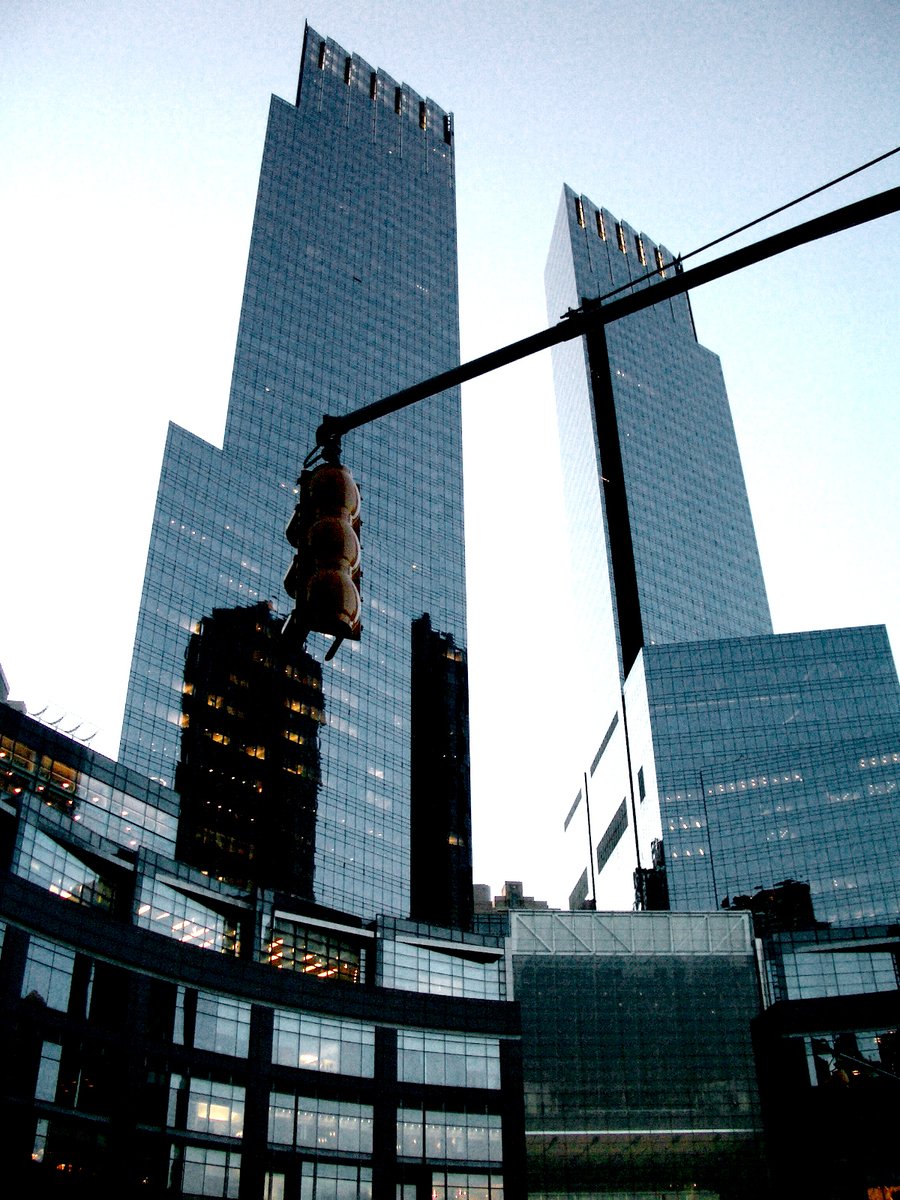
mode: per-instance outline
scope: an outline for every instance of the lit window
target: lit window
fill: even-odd
[[[623,227],[620,222],[616,224],[617,240],[619,249],[623,254],[627,254],[627,244]]]
[[[602,212],[598,210],[596,213],[596,224],[598,236],[605,241],[607,237],[605,222]]]
[[[584,211],[582,202],[580,198],[576,197],[575,200],[575,206],[576,216],[579,227],[584,228],[585,224]]]

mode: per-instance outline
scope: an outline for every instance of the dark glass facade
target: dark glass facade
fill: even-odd
[[[268,601],[284,616],[289,606],[281,585],[291,554],[282,534],[295,503],[295,479],[322,415],[349,411],[459,362],[452,118],[436,105],[308,28],[296,104],[272,99],[255,215],[223,448],[216,448],[174,425],[168,434],[141,602],[120,753],[122,762],[171,786],[180,754],[184,662],[190,638],[213,612]],[[323,670],[313,893],[318,902],[362,915],[408,914],[411,744],[411,629],[424,612],[461,647],[466,644],[459,396],[453,391],[362,429],[344,439],[344,458],[362,488],[363,634],[360,643],[345,643]],[[306,647],[320,662],[329,641],[317,633]]]
[[[469,704],[466,654],[449,635],[433,629],[427,613],[412,625],[412,753],[411,776],[411,917],[433,924],[463,929],[471,928],[473,912],[471,811],[469,780]]]
[[[0,1104],[4,1133],[4,1169],[13,1191],[45,1196],[211,1196],[276,1200],[418,1200],[425,1197],[519,1200],[524,1194],[521,1054],[517,1007],[508,1001],[503,937],[450,931],[395,918],[367,922],[266,888],[238,888],[173,859],[177,796],[0,704]]]
[[[180,805],[177,857],[218,878],[246,886],[256,883],[312,900],[319,768],[319,730],[325,720],[321,664],[281,636],[282,623],[263,602],[254,606],[214,610],[189,640],[184,677],[180,757],[175,776]]]
[[[762,1132],[749,1022],[761,1011],[750,921],[746,914],[591,913],[512,913],[510,942],[516,997],[521,1006],[529,1197],[646,1196],[756,1197],[767,1192]]]
[[[772,1172],[780,1195],[808,1194],[840,1200],[864,1197],[879,1200],[896,1195],[900,1189],[900,1149],[895,1131],[900,1089],[900,927],[897,923],[769,933],[761,941],[766,965],[767,1010],[753,1023]]]

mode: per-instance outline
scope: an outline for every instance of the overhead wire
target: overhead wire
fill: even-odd
[[[599,297],[591,303],[599,303],[612,298],[636,285],[653,279],[672,266],[679,271],[684,262],[795,206],[880,163],[900,152],[900,146],[898,146],[781,205],[725,234],[719,236],[684,255],[679,255],[667,262],[663,262],[654,269]]]

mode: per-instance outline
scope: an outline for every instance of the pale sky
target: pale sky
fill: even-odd
[[[99,731],[91,744],[109,755],[116,750],[158,472],[169,418],[218,443],[223,424],[269,94],[293,98],[304,21],[455,113],[463,357],[467,359],[546,326],[542,273],[563,181],[682,254],[900,143],[900,5],[894,0],[705,0],[513,0],[503,5],[448,0],[443,4],[256,0],[8,0],[0,33],[4,77],[0,107],[0,256],[2,445],[0,655],[14,697]],[[900,353],[900,218],[893,216],[711,284],[691,297],[699,339],[723,360],[777,632],[885,622],[900,650]],[[566,754],[564,666],[579,650],[567,636],[567,559],[559,518],[559,463],[548,353],[464,388],[476,878],[497,889],[510,877],[535,891],[585,765]],[[900,155],[723,248],[727,249],[900,182]]]

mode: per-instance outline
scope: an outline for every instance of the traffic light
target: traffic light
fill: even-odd
[[[305,640],[311,630],[332,635],[335,639],[325,656],[326,661],[332,657],[343,639],[359,640],[361,632],[360,561],[360,493],[349,469],[337,462],[325,462],[301,472],[299,499],[286,530],[286,537],[296,552],[284,581],[284,588],[296,603],[283,629]]]

